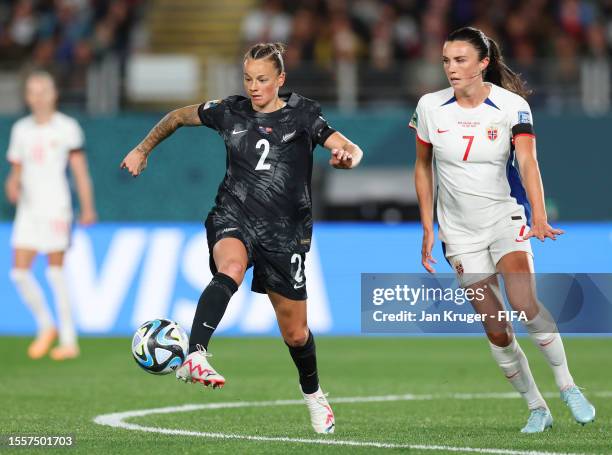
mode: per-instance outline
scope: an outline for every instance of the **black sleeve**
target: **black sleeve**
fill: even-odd
[[[512,127],[512,137],[523,134],[531,135],[535,136],[535,132],[532,124],[530,123],[518,123]]]
[[[315,104],[312,111],[313,114],[310,126],[310,134],[313,142],[323,146],[325,142],[332,134],[336,132],[333,128],[331,128],[327,121],[321,114],[321,109],[319,105]]]
[[[225,108],[223,100],[211,100],[199,105],[198,110],[198,115],[203,125],[221,132],[223,128],[223,121],[225,113]]]

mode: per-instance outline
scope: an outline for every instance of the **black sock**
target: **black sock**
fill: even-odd
[[[194,318],[189,340],[189,353],[193,352],[197,350],[198,343],[208,350],[208,344],[213,333],[225,313],[229,301],[238,288],[237,283],[230,277],[222,273],[216,273],[211,281],[200,296]]]
[[[293,347],[288,345],[290,354],[299,372],[299,380],[303,393],[310,394],[315,392],[318,390],[319,384],[316,360],[316,351],[314,338],[311,332],[309,331],[308,339],[305,345],[298,347]]]

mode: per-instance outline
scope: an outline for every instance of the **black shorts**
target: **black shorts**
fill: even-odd
[[[290,253],[282,252],[275,252],[263,249],[245,226],[232,216],[221,216],[215,215],[208,217],[205,224],[209,251],[209,261],[210,269],[213,275],[218,272],[213,256],[213,246],[220,240],[224,238],[235,238],[243,242],[246,248],[248,256],[247,269],[252,266],[253,270],[252,291],[265,294],[269,291],[275,292],[291,300],[307,300],[305,269],[305,253],[301,252]]]

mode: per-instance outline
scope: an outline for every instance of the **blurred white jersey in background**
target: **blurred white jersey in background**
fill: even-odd
[[[21,165],[21,193],[19,198],[11,243],[14,248],[32,249],[42,253],[66,250],[69,244],[71,225],[73,217],[69,184],[67,176],[67,166],[70,153],[83,148],[83,133],[77,121],[68,116],[56,111],[49,122],[39,125],[32,116],[25,117],[16,122],[12,128],[7,157],[10,162]]]

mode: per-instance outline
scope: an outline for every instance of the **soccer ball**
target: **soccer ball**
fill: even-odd
[[[160,375],[171,373],[182,364],[188,353],[189,342],[187,334],[176,322],[165,319],[156,319],[144,323],[139,327],[134,335],[132,342],[132,353],[135,360],[139,366],[149,373]]]

